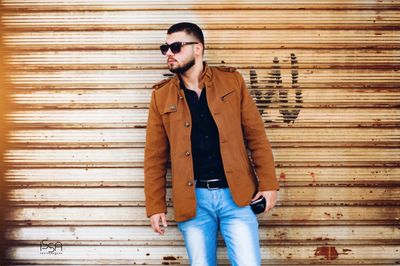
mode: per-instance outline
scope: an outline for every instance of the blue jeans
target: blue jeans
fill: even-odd
[[[182,222],[178,222],[178,227],[184,238],[186,248],[191,265],[201,266],[210,265],[217,265],[217,237],[219,228],[227,248],[227,251],[230,262],[233,266],[237,265],[256,266],[261,265],[260,248],[258,230],[258,221],[256,216],[252,211],[250,206],[240,207],[235,204],[232,198],[229,188],[210,190],[206,188],[195,188],[197,205],[196,208],[196,216],[189,220]]]

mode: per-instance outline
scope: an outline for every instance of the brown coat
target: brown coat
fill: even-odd
[[[218,128],[220,143],[220,150],[226,176],[235,203],[239,206],[245,206],[249,204],[255,191],[275,190],[279,188],[275,173],[273,154],[265,132],[264,124],[240,73],[233,68],[217,67],[210,67],[206,65],[200,80],[200,87],[204,84],[207,90],[207,100],[210,111]],[[147,125],[144,166],[145,182],[146,209],[148,217],[157,213],[167,212],[166,203],[166,164],[170,154],[172,177],[172,197],[176,222],[184,221],[196,216],[196,201],[194,187],[194,176],[191,149],[191,119],[190,110],[185,98],[184,92],[179,88],[179,78],[176,76],[154,85],[150,105]],[[247,153],[246,146],[250,152],[256,174],[255,174]]]

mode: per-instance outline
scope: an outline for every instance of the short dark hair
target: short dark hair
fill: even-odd
[[[194,36],[197,40],[203,44],[203,48],[204,46],[204,36],[202,31],[200,27],[197,25],[193,23],[187,22],[181,22],[173,25],[168,29],[167,34],[171,34],[177,32],[185,31],[188,34]]]

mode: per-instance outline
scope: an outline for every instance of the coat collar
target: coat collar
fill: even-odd
[[[200,76],[199,84],[200,86],[198,87],[202,87],[206,86],[206,87],[209,92],[213,92],[215,93],[221,98],[226,95],[233,91],[233,88],[227,87],[222,84],[215,87],[214,81],[216,77],[216,71],[218,71],[213,68],[215,67],[211,67],[205,62],[203,62],[204,67],[203,71]],[[183,91],[180,85],[180,77],[176,73],[172,80],[173,84],[174,90],[176,90],[178,97],[182,97]]]

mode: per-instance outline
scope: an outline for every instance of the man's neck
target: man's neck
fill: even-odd
[[[199,88],[199,80],[200,76],[202,73],[204,68],[203,63],[204,62],[199,62],[201,63],[197,63],[194,65],[184,73],[180,75],[181,78],[184,83],[184,84],[187,89],[196,90],[202,89],[203,88]]]

